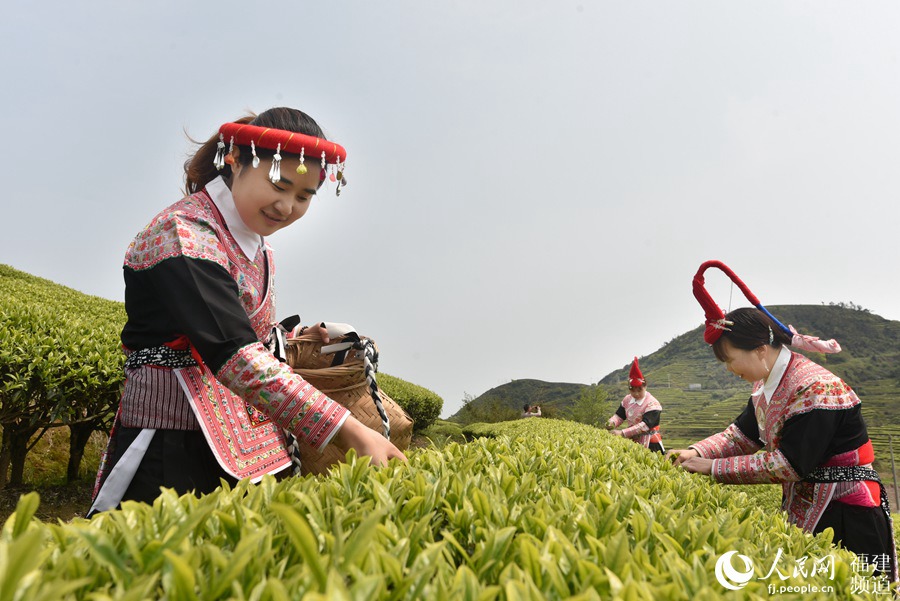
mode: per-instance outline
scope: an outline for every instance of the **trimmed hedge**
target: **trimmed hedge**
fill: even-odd
[[[414,420],[414,432],[421,432],[435,422],[439,416],[443,405],[443,399],[432,391],[404,380],[400,378],[383,373],[378,373],[376,377],[377,382],[384,392],[398,403]]]
[[[11,485],[21,485],[29,442],[34,434],[53,425],[67,425],[71,431],[70,463],[67,470],[68,480],[76,479],[83,450],[92,431],[108,428],[118,404],[124,359],[120,347],[119,334],[125,315],[124,304],[84,294],[0,264],[0,425],[3,431],[3,447],[8,453],[0,452],[0,487],[4,485],[9,466]]]

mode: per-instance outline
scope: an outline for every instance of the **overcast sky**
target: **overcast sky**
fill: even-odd
[[[704,316],[691,295],[690,280],[701,261],[714,258],[729,264],[767,305],[851,301],[889,319],[900,319],[897,240],[900,223],[900,5],[894,2],[500,1],[416,1],[242,2],[10,0],[0,23],[0,171],[3,183],[0,262],[96,296],[123,301],[122,258],[131,239],[158,211],[180,198],[183,162],[192,149],[185,134],[206,139],[225,121],[281,104],[303,109],[348,150],[348,186],[340,198],[324,190],[302,221],[270,238],[278,261],[278,315],[351,323],[379,343],[382,371],[427,387],[443,397],[445,417],[459,409],[463,398],[519,378],[590,383],[701,323]],[[708,272],[711,292],[727,310],[730,288],[719,272]],[[746,305],[735,290],[732,307]]]

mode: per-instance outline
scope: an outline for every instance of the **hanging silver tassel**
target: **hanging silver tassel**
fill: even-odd
[[[277,183],[281,180],[280,165],[282,158],[280,154],[280,142],[277,146],[276,152],[273,157],[272,164],[269,173],[268,177],[272,183]]]
[[[255,145],[251,139],[251,142],[252,164],[253,168],[258,168],[260,161],[259,157],[257,155]]]
[[[214,165],[217,170],[223,170],[225,163],[225,149],[224,136],[220,133],[219,137],[219,141],[217,144],[217,149],[216,154],[214,160]]]
[[[342,188],[347,184],[346,180],[344,176],[345,163],[338,158],[336,162],[336,178],[337,180],[335,192],[336,196],[340,196]]]

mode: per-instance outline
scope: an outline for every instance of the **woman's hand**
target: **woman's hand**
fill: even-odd
[[[610,434],[617,437],[623,437],[623,435],[622,430],[618,430],[614,429],[610,431]]]
[[[326,328],[324,322],[321,322],[312,326],[305,327],[300,331],[303,333],[309,333],[317,336],[326,344],[330,342],[330,338]]]
[[[687,459],[681,463],[682,468],[689,472],[707,475],[711,475],[713,460],[699,457],[693,457],[688,459]]]
[[[396,458],[406,461],[406,456],[392,443],[381,434],[364,425],[351,415],[347,419],[332,441],[345,452],[351,448],[355,449],[358,455],[370,457],[373,465],[380,466],[384,465],[391,459]]]
[[[694,449],[674,449],[676,450],[671,450],[666,454],[666,458],[670,460],[674,465],[679,466],[689,459],[694,458],[699,458],[699,452]]]

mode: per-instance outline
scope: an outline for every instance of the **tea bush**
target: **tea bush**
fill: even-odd
[[[692,599],[770,599],[766,585],[834,586],[833,598],[856,599],[852,553],[831,547],[830,531],[815,538],[788,524],[778,509],[773,487],[727,487],[681,470],[635,444],[586,425],[547,419],[529,419],[492,426],[494,437],[409,452],[409,462],[373,468],[352,454],[326,476],[238,484],[198,499],[166,491],[152,506],[128,502],[123,509],[68,523],[48,524],[31,518],[39,501],[34,493],[24,497],[0,533],[0,600],[77,599],[431,599]],[[731,550],[753,559],[755,576],[741,590],[727,591],[716,579],[716,562]],[[833,557],[834,575],[818,573],[786,580],[765,577],[769,564],[788,572],[804,558],[815,559]],[[785,593],[780,599],[810,599],[809,593]]]

